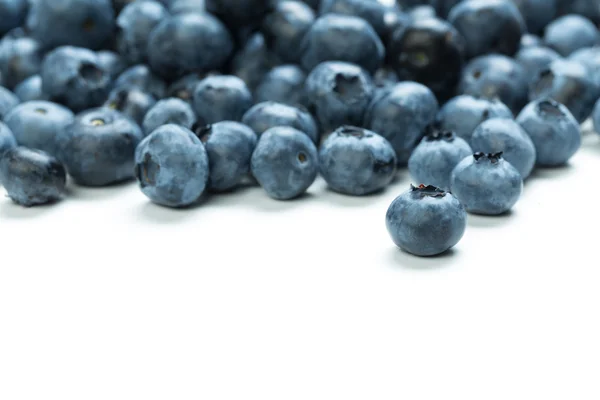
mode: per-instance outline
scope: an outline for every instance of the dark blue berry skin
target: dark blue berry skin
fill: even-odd
[[[518,170],[524,180],[531,174],[536,162],[536,152],[534,144],[530,137],[522,128],[518,123],[511,119],[497,118],[493,118],[484,122],[475,129],[470,143],[474,152],[479,152],[495,154],[496,153],[502,153],[503,158],[510,163]]]
[[[182,126],[190,130],[196,121],[196,117],[192,108],[187,102],[177,98],[168,98],[159,101],[147,112],[143,121],[142,127],[145,135],[149,134],[160,126],[168,124],[174,124]]]
[[[155,105],[156,99],[151,95],[142,91],[137,88],[117,88],[112,91],[104,105],[106,107],[118,111],[132,119],[140,126],[147,112]]]
[[[553,61],[562,58],[559,54],[550,48],[542,46],[530,46],[532,47],[522,48],[515,56],[516,61],[522,66],[530,82],[534,81],[538,77],[540,72],[547,68]]]
[[[342,126],[330,135],[322,144],[319,151],[320,172],[331,189],[339,193],[358,196],[370,194],[381,190],[390,184],[396,173],[397,158],[392,145],[383,137],[369,130],[350,126]]]
[[[436,18],[436,11],[434,7],[430,5],[419,5],[407,11],[413,21],[427,20],[428,19]]]
[[[309,74],[305,85],[310,106],[320,125],[321,129],[325,132],[330,132],[345,124],[349,125],[362,126],[364,115],[374,94],[375,89],[369,74],[357,65],[344,62],[331,61],[320,64]]]
[[[270,0],[205,0],[205,3],[207,11],[218,16],[221,20],[225,21],[227,25],[231,27],[256,26],[273,7],[276,1]]]
[[[136,87],[143,91],[152,94],[157,100],[165,97],[166,90],[167,88],[165,82],[151,71],[147,65],[142,64],[131,67],[122,72],[114,83],[113,88],[123,88]]]
[[[469,95],[461,95],[452,99],[442,106],[436,117],[436,125],[442,130],[455,132],[457,136],[469,142],[476,127],[484,121],[490,118],[507,118],[512,119],[513,115],[509,108],[497,99],[490,100]]]
[[[109,38],[113,31],[115,20],[114,12],[110,0],[77,0],[45,1],[31,1],[31,7],[27,19],[27,27],[32,37],[38,40],[44,48],[50,48],[67,45],[95,49],[100,48]]]
[[[290,63],[299,63],[301,54],[300,51],[303,38],[311,27],[315,20],[315,11],[307,5],[300,1],[290,0],[283,0],[278,2],[273,11],[268,14],[263,21],[261,30],[264,34],[269,46],[283,62]]]
[[[242,79],[235,76],[229,75],[214,75],[203,79],[196,87],[193,96],[193,107],[198,117],[199,123],[205,125],[227,120],[234,121],[240,121],[246,111],[252,106],[253,102],[252,94]]]
[[[382,91],[375,96],[366,114],[364,123],[367,128],[381,135],[391,143],[396,153],[399,165],[406,165],[412,151],[424,134],[428,126],[433,123],[438,112],[438,103],[434,94],[424,85],[414,82],[400,82],[394,86]]]
[[[292,106],[280,103],[272,102],[264,102],[257,104],[248,110],[242,119],[242,122],[252,128],[259,136],[264,132],[271,128],[278,126],[286,126],[294,128],[304,133],[315,143],[319,143],[319,132],[316,124],[311,114],[305,110]]]
[[[357,64],[372,74],[381,66],[385,56],[385,49],[379,37],[370,25],[361,18],[351,16],[332,14],[326,14],[317,19],[304,38],[302,46],[302,65],[305,70],[311,71],[321,63],[327,61],[340,61]]]
[[[144,1],[136,1],[128,4],[120,13],[116,21],[117,32],[116,35],[116,48],[123,58],[130,64],[135,64],[142,63],[147,61],[147,52],[148,38],[152,30],[164,19],[168,18],[169,14],[166,8],[158,1],[146,0]]]
[[[62,164],[55,158],[42,151],[30,149],[23,147],[15,147],[7,151],[0,160],[0,179],[10,198],[17,204],[28,207],[55,202],[63,198],[65,194],[66,180],[66,172]]]
[[[178,98],[186,102],[191,104],[193,100],[193,95],[197,85],[203,79],[199,74],[194,73],[185,76],[179,79],[168,86],[166,93],[166,97]]]
[[[78,184],[86,186],[104,186],[132,179],[134,170],[134,153],[136,147],[143,137],[141,130],[135,122],[117,111],[106,108],[89,109],[77,115],[73,123],[69,125],[61,136],[59,158],[65,165],[69,173]]]
[[[42,52],[38,42],[32,38],[26,37],[12,37],[9,34],[0,41],[0,72],[3,77],[5,86],[13,90],[17,85],[30,76],[38,74],[41,68],[42,58]]]
[[[142,192],[154,203],[170,207],[184,207],[196,202],[205,191],[209,176],[209,163],[207,153],[201,141],[189,130],[178,125],[168,124],[160,127],[153,132],[140,143],[135,152],[135,173]]]
[[[265,75],[275,66],[280,64],[275,54],[268,48],[265,37],[261,32],[252,35],[235,55],[232,60],[230,69],[233,74],[241,78],[252,91],[261,83]]]
[[[102,68],[107,71],[111,78],[111,80],[115,80],[128,66],[120,55],[116,53],[111,51],[104,50],[97,52],[98,61]]]
[[[542,46],[544,45],[543,41],[539,36],[529,33],[527,33],[522,36],[520,44],[520,49],[523,49],[529,47],[537,47]]]
[[[394,70],[390,67],[384,66],[376,71],[373,77],[373,83],[377,89],[388,88],[398,83],[400,79]]]
[[[205,12],[206,10],[204,0],[172,0],[171,3],[167,2],[170,13],[174,15],[177,14],[187,13],[194,12]]]
[[[194,131],[204,144],[208,155],[210,175],[208,185],[209,190],[216,192],[224,192],[235,188],[240,182],[245,177],[250,173],[250,165],[252,154],[255,148],[258,138],[256,134],[250,127],[235,121],[223,121],[218,123],[197,128]]]
[[[315,180],[319,169],[319,159],[316,146],[305,133],[290,127],[279,126],[269,129],[261,135],[251,158],[251,172],[254,177],[270,197],[279,200],[289,200],[297,197],[306,192]]]
[[[282,65],[272,69],[264,78],[260,85],[257,88],[255,92],[255,101],[258,102],[272,101],[291,105],[295,106],[299,105],[308,106],[308,100],[304,86],[307,76],[301,68],[296,65]]]
[[[526,105],[528,101],[529,79],[523,67],[513,59],[499,54],[493,54],[475,58],[467,65],[463,71],[463,75],[458,90],[459,94],[467,94],[492,99],[498,98],[516,114]]]
[[[463,0],[397,0],[397,3],[404,9],[411,9],[420,6],[424,5],[428,5],[433,7],[437,15],[442,18],[446,19],[450,13],[451,9]]]
[[[411,254],[422,257],[439,255],[454,247],[462,238],[466,229],[467,216],[464,208],[456,198],[451,194],[432,186],[424,186],[416,187],[412,186],[410,190],[402,194],[393,201],[386,212],[386,227],[394,243],[403,250]]]
[[[516,120],[531,138],[535,146],[537,165],[544,167],[556,167],[566,164],[581,146],[581,133],[579,124],[565,106],[553,100],[543,99],[531,103],[525,107]]]
[[[511,0],[518,8],[525,21],[528,31],[535,34],[542,33],[548,24],[553,21],[557,13],[557,0]]]
[[[600,99],[596,104],[593,111],[592,116],[593,125],[596,132],[600,134]],[[0,144],[0,148],[1,150],[1,146]]]
[[[58,152],[58,144],[67,126],[73,122],[74,115],[70,110],[65,107],[58,104],[46,101],[28,101],[17,106],[5,117],[5,122],[13,133],[19,145],[27,147],[41,150],[52,155],[57,156]]]
[[[387,31],[386,22],[386,16],[391,12],[395,10],[387,6],[376,0],[322,0],[319,9],[319,14],[333,13],[338,14],[356,16],[364,19],[370,24],[380,37],[385,37]]]
[[[9,90],[5,88],[0,86],[0,121],[2,121],[9,112],[15,107],[19,104],[19,100],[17,96]]]
[[[596,24],[600,23],[600,9],[596,1],[584,0],[557,0],[558,6],[558,11],[559,15],[576,14],[582,15],[591,20]]]
[[[455,166],[466,157],[474,153],[467,142],[450,131],[435,131],[422,139],[411,155],[408,162],[408,167],[410,174],[415,182],[422,184],[435,186],[449,192],[450,186],[450,176]]]
[[[503,159],[501,155],[493,154],[476,153],[472,156],[468,156],[457,165],[451,174],[451,189],[453,194],[463,205],[468,212],[476,214],[489,215],[499,215],[508,212],[520,198],[523,187],[523,181],[519,172],[507,161]]]
[[[148,57],[150,65],[154,71],[164,78],[170,80],[176,79],[193,72],[218,69],[224,65],[233,50],[233,42],[231,36],[223,24],[210,14],[191,13],[177,15],[164,19],[153,30],[148,39]]]
[[[65,105],[73,110],[78,111],[101,105],[106,99],[109,92],[111,81],[110,74],[100,65],[97,54],[87,49],[68,46],[63,46],[52,51],[45,57],[41,71],[43,91],[48,95],[51,100]]]
[[[551,63],[548,68],[540,72],[537,78],[532,84],[529,95],[531,100],[550,98],[566,106],[579,123],[583,123],[591,114],[596,101],[600,95],[600,83],[593,80],[594,78],[585,66],[578,62],[568,60],[558,59]]]
[[[569,56],[568,60],[579,62],[587,68],[592,78],[596,84],[600,85],[600,46],[596,46],[594,47],[584,48],[576,51]]]
[[[545,44],[556,51],[563,56],[567,57],[575,51],[583,48],[595,46],[599,43],[600,35],[596,27],[591,21],[584,17],[579,15],[566,15],[555,20],[549,24],[545,31],[544,40]]]
[[[2,122],[0,122],[0,159],[2,154],[9,149],[17,146],[17,143],[12,132],[8,126]]]
[[[26,18],[29,6],[28,0],[0,0],[0,21],[0,37],[11,30],[22,25]]]
[[[467,59],[490,53],[497,53],[512,56],[519,48],[521,36],[526,32],[525,23],[517,7],[512,2],[504,0],[464,0],[451,10],[448,20],[465,39]]]

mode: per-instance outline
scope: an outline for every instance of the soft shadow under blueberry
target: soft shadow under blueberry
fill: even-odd
[[[507,224],[511,222],[515,215],[515,213],[512,209],[507,212],[499,215],[490,215],[468,214],[467,223],[470,226],[475,227],[488,228],[492,228],[502,226]]]
[[[361,207],[371,203],[375,201],[379,198],[384,194],[386,189],[383,189],[373,193],[365,195],[359,196],[349,195],[336,192],[328,187],[319,194],[324,202],[331,202],[339,206],[344,207]]]
[[[537,167],[533,170],[532,174],[528,177],[525,183],[529,181],[536,180],[545,180],[558,178],[566,176],[574,172],[574,167],[570,164],[564,164],[566,165],[551,168],[547,167]]]
[[[87,201],[92,200],[102,200],[113,197],[117,195],[122,194],[124,190],[131,189],[136,183],[132,180],[123,182],[103,187],[93,187],[81,186],[71,182],[68,185],[69,197],[74,199]]]
[[[170,208],[156,204],[148,200],[138,207],[138,214],[140,218],[149,222],[163,224],[175,224],[189,218],[196,208],[200,207],[203,201],[199,201],[188,207],[176,208]]]
[[[10,198],[7,197],[0,202],[0,219],[12,219],[16,220],[23,219],[33,219],[45,214],[49,213],[57,208],[58,205],[61,201],[29,207],[24,207],[13,202]]]
[[[307,202],[316,197],[315,195],[309,192],[304,193],[298,197],[287,200],[278,200],[270,198],[264,191],[257,191],[256,196],[261,197],[251,202],[254,206],[262,211],[269,212],[278,212],[291,210],[305,206]]]
[[[430,270],[437,270],[448,267],[455,263],[456,263],[457,251],[453,248],[437,256],[423,257],[416,256],[406,252],[396,247],[390,249],[390,255],[395,267],[407,269],[423,271]]]

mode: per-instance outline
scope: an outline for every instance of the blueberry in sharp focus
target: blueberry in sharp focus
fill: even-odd
[[[392,145],[397,155],[398,161],[401,165],[405,165],[408,161],[411,152],[425,133],[428,126],[434,122],[438,109],[438,103],[433,93],[424,85],[414,82],[402,82],[382,91],[374,97],[365,116],[364,123],[367,128],[385,137]]]
[[[204,144],[208,155],[210,174],[208,184],[209,190],[216,192],[228,191],[236,187],[244,177],[250,173],[250,164],[252,155],[258,139],[256,134],[249,126],[233,121],[224,121],[202,127],[195,127],[194,132]]]
[[[381,66],[385,56],[385,49],[379,37],[370,25],[363,18],[334,14],[326,14],[317,19],[305,36],[302,45],[302,56],[301,63],[304,69],[308,71],[312,70],[321,63],[327,61],[340,61],[357,64],[369,72],[372,73]]]
[[[600,82],[595,82],[592,75],[584,65],[576,61],[557,59],[549,65],[547,69],[542,70],[532,84],[529,95],[531,100],[550,98],[566,106],[579,123],[583,123],[590,115],[596,101],[600,95]]]
[[[484,121],[490,118],[507,118],[512,119],[513,115],[509,108],[500,101],[496,99],[492,100],[476,97],[469,95],[460,95],[452,99],[443,105],[437,114],[435,124],[442,130],[455,132],[457,136],[469,142],[476,127]]]
[[[387,30],[386,22],[386,18],[389,18],[389,13],[396,10],[392,7],[388,6],[377,0],[322,0],[319,9],[319,14],[322,15],[328,13],[356,16],[362,18],[368,22],[379,35],[380,37],[384,38]]]
[[[235,121],[240,121],[244,114],[253,105],[253,100],[252,95],[244,81],[237,77],[232,75],[214,75],[203,79],[196,87],[193,96],[193,107],[201,124],[210,124],[226,120]]]
[[[65,194],[66,178],[66,173],[62,164],[55,158],[40,150],[35,150],[24,147],[14,147],[5,152],[0,161],[0,179],[10,198],[17,204],[27,207],[54,202],[63,198]]]
[[[295,65],[282,65],[272,69],[263,79],[261,83],[257,88],[254,95],[256,102],[272,101],[292,105],[292,106],[301,105],[306,106],[308,103],[305,87],[305,83],[307,76],[299,66]]]
[[[316,179],[319,168],[319,159],[316,146],[305,133],[290,127],[278,126],[268,130],[261,135],[251,158],[251,173],[270,197],[279,200],[288,200],[298,197],[308,189]]]
[[[69,173],[78,184],[86,186],[104,186],[133,178],[135,149],[143,136],[139,127],[134,121],[117,111],[106,108],[89,109],[77,115],[72,123],[65,129],[59,144],[60,149],[58,158],[64,163]]]
[[[421,185],[417,187],[411,186],[410,190],[402,194],[393,201],[386,212],[386,224],[388,232],[396,245],[403,250],[417,256],[433,256],[441,254],[453,247],[461,240],[466,229],[467,216],[464,208],[453,195],[433,186]]]
[[[466,46],[466,57],[471,58],[488,53],[497,53],[511,56],[518,50],[521,37],[526,31],[525,23],[517,7],[511,1],[503,0],[464,0],[451,10],[448,20],[464,37]]]
[[[4,83],[8,88],[13,89],[20,83],[27,78],[40,72],[42,60],[42,52],[38,42],[32,38],[26,37],[12,37],[7,34],[0,42],[0,71],[4,79]]]
[[[12,132],[8,126],[2,122],[0,122],[0,159],[2,154],[9,149],[17,146],[17,143]]]
[[[144,64],[140,64],[131,67],[122,72],[116,80],[113,85],[114,88],[123,88],[136,87],[143,91],[152,94],[156,99],[160,99],[164,97],[167,89],[164,81],[150,70],[148,66]]]
[[[508,161],[504,160],[501,153],[493,154],[476,153],[464,159],[456,166],[451,175],[451,189],[453,194],[464,206],[467,211],[474,214],[491,215],[498,215],[506,213],[516,204],[522,194],[523,183],[521,175]]]
[[[116,88],[110,93],[104,105],[109,108],[118,111],[134,120],[137,124],[141,124],[147,112],[156,102],[155,98],[151,95],[136,88],[132,87],[133,88]]]
[[[531,46],[526,48],[522,48],[515,56],[516,61],[522,66],[530,82],[534,81],[538,77],[540,72],[547,68],[553,61],[562,57],[559,54],[550,48],[543,46]]]
[[[383,189],[390,184],[396,173],[397,158],[392,145],[383,137],[369,130],[350,126],[342,126],[330,135],[322,144],[319,151],[320,172],[330,188],[337,192],[350,195],[366,195]]]
[[[67,45],[94,49],[98,49],[109,39],[114,27],[114,12],[110,0],[72,0],[50,1],[32,1],[30,10],[27,19],[27,27],[33,38],[37,39],[45,48],[50,48]]]
[[[5,122],[13,133],[18,143],[23,146],[41,150],[54,156],[58,155],[58,146],[62,136],[67,126],[73,122],[74,114],[68,109],[58,104],[46,101],[28,101],[17,106],[5,117]]]
[[[51,100],[65,105],[73,110],[78,111],[101,105],[105,101],[108,94],[111,82],[110,75],[101,66],[95,53],[87,49],[68,46],[63,46],[52,51],[45,57],[41,71],[43,91],[48,95]]]
[[[271,128],[278,126],[286,126],[294,128],[304,133],[315,143],[319,143],[319,132],[316,124],[311,114],[305,110],[292,106],[280,103],[272,102],[263,102],[256,105],[249,109],[243,117],[242,122],[252,128],[254,132],[259,135]]]
[[[344,62],[330,61],[318,65],[309,75],[305,85],[309,104],[321,127],[324,132],[330,132],[345,124],[361,126],[363,122],[363,118],[374,93],[374,87],[370,75],[363,69],[357,65]]]
[[[450,189],[450,176],[455,166],[467,156],[474,153],[468,143],[463,139],[456,136],[453,132],[434,130],[425,136],[412,153],[408,162],[408,169],[414,181],[435,186],[447,191]]]
[[[205,191],[209,176],[209,163],[207,153],[201,141],[189,130],[178,125],[168,124],[160,127],[155,130],[140,143],[135,152],[135,173],[142,192],[152,201],[158,204],[170,207],[181,207],[188,206],[197,201]]]
[[[174,124],[182,126],[190,130],[196,121],[196,117],[192,108],[187,102],[177,98],[168,98],[159,101],[147,112],[143,120],[142,127],[145,135],[149,134],[160,126],[168,124]]]
[[[555,20],[546,27],[544,38],[545,44],[556,51],[563,56],[568,56],[575,51],[584,48],[593,46],[599,44],[600,34],[597,28],[591,21],[584,17],[579,15],[566,15]]]
[[[9,112],[15,107],[19,104],[19,100],[16,95],[9,90],[1,86],[0,87],[0,121],[2,121]]]
[[[422,83],[429,87],[439,98],[445,99],[452,96],[460,79],[463,65],[464,53],[464,40],[454,27],[445,21],[435,18],[415,20],[407,27],[397,30],[393,36],[388,48],[395,56],[393,60],[397,72],[401,80],[410,80]]]
[[[26,18],[29,6],[28,0],[0,0],[0,22],[0,37],[9,31],[22,25]]]
[[[186,102],[191,104],[193,100],[193,96],[195,89],[198,84],[202,79],[201,74],[194,73],[185,76],[175,81],[168,86],[166,94],[166,97],[178,98]]]
[[[553,21],[557,13],[557,0],[510,0],[517,6],[523,17],[529,32],[536,34],[542,33],[548,24]]]
[[[112,51],[105,50],[97,52],[98,61],[101,67],[108,73],[112,80],[116,79],[127,67],[125,60],[118,54]]]
[[[470,142],[473,151],[493,154],[498,153],[502,153],[504,159],[513,165],[519,172],[524,180],[531,174],[536,162],[536,152],[534,144],[530,137],[517,122],[511,119],[499,118],[493,118],[485,121],[476,128]]]
[[[241,47],[232,59],[230,68],[232,73],[242,79],[252,91],[261,83],[263,78],[269,71],[273,67],[279,64],[277,57],[272,50],[268,48],[265,37],[262,33],[258,32],[252,35]]]
[[[552,167],[565,165],[581,146],[581,133],[579,124],[565,106],[553,100],[543,99],[531,103],[524,108],[517,118],[517,121],[532,139],[536,149],[537,164],[544,167]]]

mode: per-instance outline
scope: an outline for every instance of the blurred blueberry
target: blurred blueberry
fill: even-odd
[[[398,83],[400,79],[392,67],[385,66],[380,68],[374,73],[373,78],[373,82],[376,88],[380,89],[392,86]]]
[[[523,17],[529,32],[536,34],[542,33],[548,24],[553,21],[557,13],[557,0],[510,0],[517,6]]]
[[[529,47],[536,47],[543,46],[544,44],[542,39],[538,36],[533,34],[527,33],[522,36],[520,44],[520,49],[523,49]]]
[[[28,37],[12,37],[7,34],[0,42],[0,70],[6,87],[13,89],[20,83],[27,78],[40,72],[43,55],[38,42]]]
[[[117,88],[112,91],[104,104],[107,107],[111,109],[116,110],[127,116],[140,125],[149,109],[154,106],[156,102],[155,98],[151,95],[138,89],[138,88],[133,87],[131,88]]]
[[[0,0],[0,37],[1,37],[12,29],[16,28],[22,25],[26,18],[29,6],[28,0]]]
[[[306,106],[308,102],[304,86],[307,77],[301,68],[295,65],[282,65],[272,69],[264,78],[260,85],[257,88],[255,94],[255,101],[258,102],[272,101],[292,105],[302,105]]]
[[[116,53],[111,51],[104,50],[97,52],[98,61],[102,68],[107,71],[113,81],[115,79],[128,67],[125,62],[120,55]]]
[[[259,135],[271,128],[278,126],[287,126],[292,127],[304,133],[310,137],[313,142],[319,143],[319,133],[315,121],[310,113],[302,109],[288,105],[269,101],[256,104],[245,113],[242,119],[242,122],[252,128],[255,133]]]
[[[178,14],[196,12],[206,12],[205,4],[205,0],[171,0],[169,6],[169,10],[171,14]]]
[[[300,53],[302,41],[306,33],[311,27],[315,19],[315,13],[309,6],[300,1],[290,0],[283,0],[278,2],[273,11],[266,16],[262,23],[262,30],[269,46],[283,62],[296,63],[300,62]]]
[[[20,102],[18,98],[14,93],[9,90],[5,88],[0,86],[0,121],[2,121],[11,110]]]
[[[597,1],[591,0],[557,0],[558,6],[558,11],[559,15],[578,14],[584,16],[592,21],[596,24],[600,24],[600,7],[598,7]]]
[[[246,84],[250,90],[254,90],[261,82],[266,74],[269,72],[271,68],[279,64],[279,62],[275,54],[268,48],[265,37],[262,33],[255,33],[249,38],[234,56],[231,63],[231,73],[241,78]]]
[[[594,46],[599,43],[600,35],[595,25],[588,19],[579,15],[566,15],[555,20],[549,24],[545,31],[544,40],[545,44],[556,51],[560,54],[565,57],[582,48]]]
[[[394,9],[377,0],[322,0],[320,5],[319,12],[322,15],[328,13],[355,16],[362,18],[370,24],[380,37],[384,38],[387,32],[386,21],[386,16]]]
[[[252,95],[244,82],[240,78],[230,75],[215,75],[203,79],[196,87],[193,96],[193,106],[200,124],[210,124],[227,120],[236,121],[240,121],[245,112],[252,106],[253,102]]]
[[[271,10],[277,2],[277,0],[205,0],[206,10],[211,13],[216,15],[230,27],[241,27],[250,25],[255,26],[259,24],[267,13]]]
[[[154,130],[163,125],[170,124],[174,124],[182,126],[190,130],[196,121],[196,117],[192,108],[187,102],[177,98],[168,98],[159,101],[148,111],[143,121],[142,127],[145,135],[149,135]]]
[[[3,153],[9,149],[17,146],[17,143],[12,132],[8,126],[4,123],[0,121],[0,159]]]
[[[547,68],[555,60],[561,58],[561,56],[553,50],[547,47],[539,46],[530,46],[532,47],[522,48],[515,56],[516,61],[522,66],[530,82],[536,80],[540,72]]]
[[[596,104],[593,111],[592,116],[592,120],[594,128],[596,132],[596,133],[600,134],[600,99]],[[2,146],[0,144],[0,150]]]
[[[590,73],[592,78],[596,84],[600,85],[600,46],[595,46],[578,50],[571,54],[568,58],[570,60],[575,61],[580,63],[586,67]]]
[[[144,64],[133,66],[121,73],[114,83],[113,88],[125,88],[136,87],[145,92],[149,93],[158,99],[165,97],[166,89],[166,85],[164,81],[150,70],[148,66]]]
[[[166,97],[173,97],[178,98],[189,103],[193,102],[193,95],[197,85],[202,79],[200,75],[196,73],[194,73],[185,76],[177,80],[167,87]]]
[[[397,0],[397,2],[403,9],[407,10],[412,9],[416,7],[425,5],[433,7],[437,15],[442,18],[446,19],[450,13],[451,9],[463,0]]]

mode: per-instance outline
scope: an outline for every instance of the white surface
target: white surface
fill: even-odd
[[[100,190],[73,188],[73,196],[55,207],[22,209],[3,199],[0,204],[0,399],[121,400],[148,399],[372,400],[423,399],[600,399],[600,333],[599,318],[600,136],[586,133],[584,148],[567,168],[539,172],[527,183],[524,196],[511,216],[495,218],[470,217],[466,235],[453,253],[442,258],[420,259],[401,253],[390,241],[383,222],[387,205],[410,184],[406,172],[382,195],[354,199],[329,192],[321,181],[314,185],[307,199],[281,203],[267,198],[259,189],[247,189],[233,194],[213,197],[194,210],[174,211],[154,206],[132,185]]]

